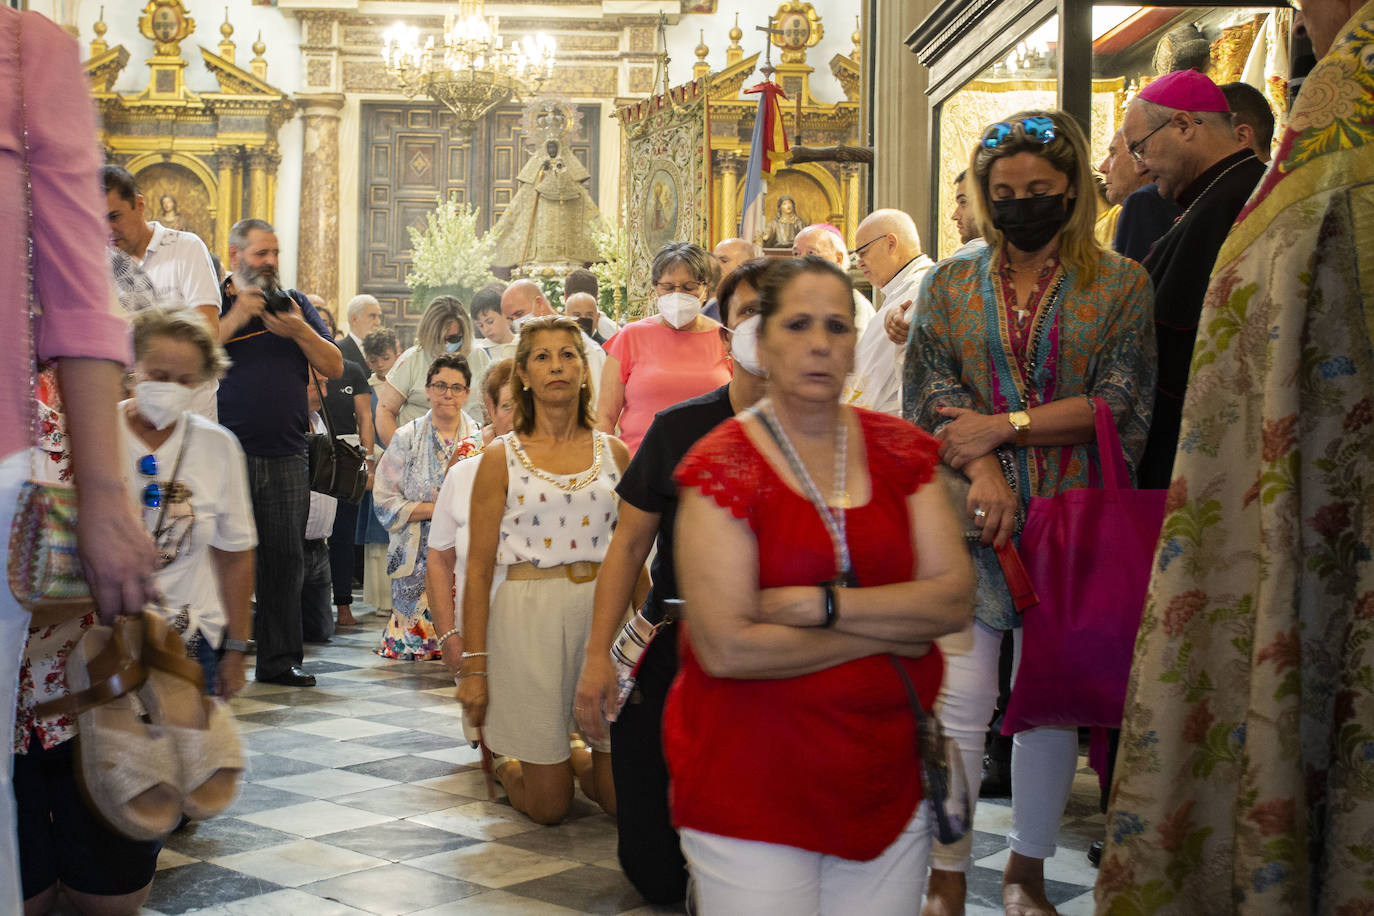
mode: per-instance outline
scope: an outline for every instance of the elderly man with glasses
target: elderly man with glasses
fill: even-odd
[[[1193,348],[1203,301],[1215,259],[1234,221],[1265,171],[1264,165],[1236,135],[1226,97],[1214,81],[1195,71],[1175,71],[1157,79],[1133,99],[1122,122],[1122,139],[1138,173],[1153,180],[1162,196],[1173,200],[1184,212],[1142,261],[1154,284],[1159,370],[1152,425],[1139,470],[1139,486],[1146,488],[1169,487]]]
[[[889,315],[909,326],[919,286],[926,273],[935,263],[923,253],[915,223],[907,213],[894,209],[880,209],[872,213],[860,223],[855,235],[856,247],[852,252],[860,269],[875,289],[882,292],[883,304],[861,337],[855,351],[855,368],[844,391],[845,403],[896,415],[901,415],[902,366],[904,345],[894,342],[885,326]]]

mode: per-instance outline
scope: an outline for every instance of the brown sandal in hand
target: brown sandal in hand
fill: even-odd
[[[153,722],[164,727],[173,741],[181,769],[184,813],[193,820],[205,820],[222,812],[234,802],[245,765],[233,715],[224,701],[205,695],[202,667],[187,657],[184,642],[159,615],[146,611],[141,621],[130,621],[144,630],[143,662],[149,673],[140,695]]]
[[[172,738],[160,729],[151,728],[140,717],[141,709],[132,694],[145,682],[146,671],[138,660],[142,641],[142,631],[130,631],[117,624],[117,628],[95,626],[87,630],[72,650],[65,665],[69,695],[38,706],[37,716],[76,715],[77,727],[75,773],[88,806],[114,831],[133,840],[147,841],[167,836],[181,820],[182,796],[178,780],[180,770]]]

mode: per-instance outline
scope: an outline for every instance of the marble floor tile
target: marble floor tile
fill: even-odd
[[[440,750],[420,752],[416,756],[428,758],[456,764],[472,766],[480,766],[481,758],[481,747],[474,748],[464,743],[454,747],[445,748]]]
[[[380,690],[384,689],[386,693],[373,695],[379,701],[398,706],[415,709],[444,708],[454,704],[452,692],[445,696],[424,692],[418,693],[398,690],[388,687],[383,687],[379,685],[376,689]]]
[[[386,822],[397,818],[335,804],[321,799],[282,808],[275,808],[250,814],[241,815],[241,819],[304,837],[311,837]]]
[[[464,898],[480,892],[481,888],[474,884],[397,864],[392,864],[308,885],[304,888],[307,892],[384,916],[398,916]]]
[[[402,818],[448,808],[454,806],[455,796],[445,792],[415,785],[400,784],[330,799],[334,803],[386,815]]]
[[[398,820],[382,824],[321,836],[319,842],[371,855],[393,862],[406,862],[414,865],[413,860],[475,844],[480,844],[480,840],[405,820]],[[467,878],[466,874],[457,876]]]
[[[146,906],[159,913],[175,916],[185,912],[270,893],[280,889],[279,885],[247,874],[205,862],[198,862],[157,872]]]
[[[511,893],[565,906],[589,914],[617,914],[642,904],[644,900],[633,888],[620,872],[584,865],[550,876],[505,887]]]
[[[412,913],[410,916],[572,916],[580,911],[499,890],[488,890],[479,894]]]
[[[317,712],[310,706],[296,706],[292,705],[266,711],[237,715],[238,722],[280,727],[285,726],[300,725],[332,719],[329,714]]]
[[[186,855],[164,846],[159,853],[155,870],[160,871],[194,863],[200,861],[198,858]]]
[[[284,889],[275,892],[197,911],[195,916],[371,916],[367,912],[336,901],[326,899],[294,889]]]
[[[278,778],[327,771],[316,764],[309,761],[279,754],[257,752],[247,759],[246,764],[247,777],[259,784],[267,784]]]
[[[268,711],[285,708],[282,704],[272,702],[268,699],[256,699],[240,694],[229,701],[230,707],[236,716]]]
[[[414,822],[485,840],[500,838],[542,828],[508,805],[481,801],[475,801],[438,811],[409,818]]]
[[[492,845],[505,845],[549,856],[554,856],[586,864],[612,863],[618,870],[616,825],[608,815],[598,814],[539,830],[503,838]]]
[[[294,748],[312,744],[318,744],[320,740],[319,736],[284,728],[273,727],[262,729],[244,737],[243,743],[254,750],[270,753],[284,753]]]
[[[310,743],[290,750],[289,755],[296,759],[313,763],[323,767],[347,767],[402,756],[402,752],[346,741],[325,741]]]
[[[443,791],[451,794],[479,800],[489,799],[486,778],[483,771],[478,767],[449,775],[416,781],[414,784]],[[499,781],[494,780],[496,796],[498,800],[505,797],[505,790]]]
[[[412,867],[462,879],[489,888],[502,888],[551,875],[577,867],[575,862],[494,843],[477,843],[472,845],[440,852],[406,862]]]
[[[457,774],[469,769],[464,766],[424,757],[412,755],[405,755],[345,766],[345,771],[408,783]]]
[[[249,780],[242,783],[234,803],[220,817],[237,817],[271,809],[282,808],[310,801],[308,797],[297,794],[258,785]]]
[[[234,817],[222,816],[205,821],[193,822],[169,835],[164,842],[164,853],[171,850],[202,861],[294,841],[297,836]]]
[[[296,887],[378,866],[385,861],[377,857],[312,840],[297,840],[289,843],[267,847],[214,859],[212,864],[242,872],[287,887]]]
[[[396,784],[396,780],[385,779],[343,769],[326,769],[302,774],[264,780],[262,784],[275,788],[323,799],[387,787]]]
[[[451,737],[407,730],[407,731],[363,738],[351,739],[362,743],[410,754],[416,754],[453,747],[460,742]]]
[[[402,707],[368,698],[352,698],[322,704],[312,707],[314,711],[336,716],[354,718],[363,718],[386,715],[394,718],[406,715],[407,711]]]
[[[288,727],[291,729],[308,734],[335,740],[344,740],[373,737],[401,732],[403,728],[397,726],[351,718],[326,718],[325,720]]]

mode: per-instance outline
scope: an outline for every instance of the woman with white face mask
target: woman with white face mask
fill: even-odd
[[[617,430],[633,456],[657,411],[712,390],[728,382],[731,374],[725,346],[720,339],[720,324],[700,313],[711,290],[711,255],[698,245],[673,241],[656,254],[650,273],[657,313],[628,325],[604,344],[606,360],[598,390],[597,428],[610,434]]]
[[[252,631],[250,606],[256,534],[242,450],[236,438],[226,429],[188,410],[197,387],[222,375],[230,363],[202,320],[191,312],[157,310],[140,313],[133,321],[135,356],[133,398],[119,404],[129,490],[158,548],[160,568],[153,578],[163,600],[157,608],[186,641],[188,654],[202,665],[207,689],[227,699],[244,685],[243,659]]]

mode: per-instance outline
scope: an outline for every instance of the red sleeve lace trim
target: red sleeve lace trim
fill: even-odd
[[[718,428],[696,443],[676,469],[674,479],[683,488],[697,487],[737,518],[751,520],[761,499],[760,488],[763,476],[763,461],[737,419],[732,418],[721,424]]]
[[[867,444],[871,451],[870,464],[877,480],[888,481],[895,491],[904,496],[911,494],[933,478],[938,465],[940,444],[937,439],[905,420],[882,413],[865,410],[859,410]]]

